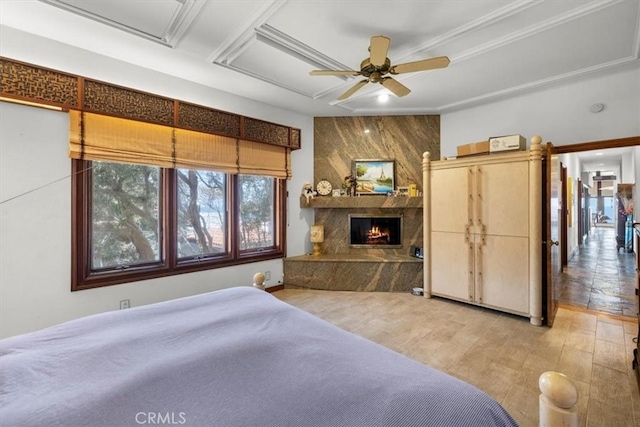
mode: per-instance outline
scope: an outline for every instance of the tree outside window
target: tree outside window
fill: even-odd
[[[160,168],[147,166],[115,163],[93,162],[91,206],[92,244],[92,269],[105,269],[122,267],[159,261],[161,243],[159,218],[160,208]]]
[[[178,219],[177,232],[178,258],[197,257],[226,252],[226,209],[226,174],[216,172],[179,169],[176,171],[178,180]]]
[[[233,175],[212,171],[173,169],[131,164],[73,160],[73,194],[74,212],[73,219],[72,290],[77,290],[215,268],[249,262],[284,257],[285,184],[283,180],[265,176]]]
[[[239,240],[240,250],[247,250],[265,248],[269,248],[274,246],[274,193],[273,178],[257,176],[242,175],[238,177],[239,185],[240,197],[239,222]]]

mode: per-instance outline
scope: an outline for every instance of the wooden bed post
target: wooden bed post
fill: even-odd
[[[257,273],[253,275],[253,287],[261,290],[265,290],[265,284],[264,286],[265,277],[264,273],[260,272]]]
[[[529,204],[530,214],[529,229],[529,306],[530,324],[538,326],[542,326],[542,256],[541,252],[542,230],[542,150],[541,146],[542,138],[539,136],[532,136],[529,154]]]
[[[423,177],[423,276],[424,298],[431,298],[431,276],[432,278],[431,269],[431,202],[430,163],[430,152],[424,152],[422,165]]]
[[[579,423],[576,405],[578,401],[578,390],[574,383],[565,375],[554,371],[549,371],[542,374],[539,379],[539,386],[541,393],[539,397],[539,427],[553,427],[557,426],[570,427],[578,427]]]

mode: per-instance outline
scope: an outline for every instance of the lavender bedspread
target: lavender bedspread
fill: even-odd
[[[511,426],[517,425],[498,403],[476,388],[367,340],[344,331],[320,319],[280,301],[268,293],[247,287],[239,287],[152,305],[94,315],[40,331],[0,341],[0,426],[126,426],[153,425],[220,426]]]

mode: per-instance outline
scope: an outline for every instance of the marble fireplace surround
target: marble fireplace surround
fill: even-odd
[[[382,195],[368,195],[357,197],[315,197],[308,206],[304,198],[299,199],[301,208],[314,208],[315,224],[324,225],[325,240],[322,246],[322,255],[316,257],[308,255],[284,258],[284,283],[286,287],[337,290],[372,291],[410,291],[413,287],[422,286],[423,261],[409,255],[410,246],[422,246],[422,197],[389,197]],[[415,183],[421,192],[422,172],[421,166],[422,154],[426,151],[432,152],[432,158],[439,158],[440,148],[440,117],[436,115],[413,116],[320,117],[314,119],[314,185],[321,179],[328,179],[335,188],[340,188],[344,177],[351,174],[352,159],[395,159],[395,186],[406,186]],[[355,248],[349,246],[349,214],[386,215],[403,215],[402,248]]]

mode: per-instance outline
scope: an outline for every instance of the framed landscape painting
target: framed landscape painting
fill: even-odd
[[[357,180],[356,193],[360,195],[387,195],[388,192],[393,192],[395,188],[395,161],[391,159],[362,159],[362,160],[352,160],[352,172]]]

